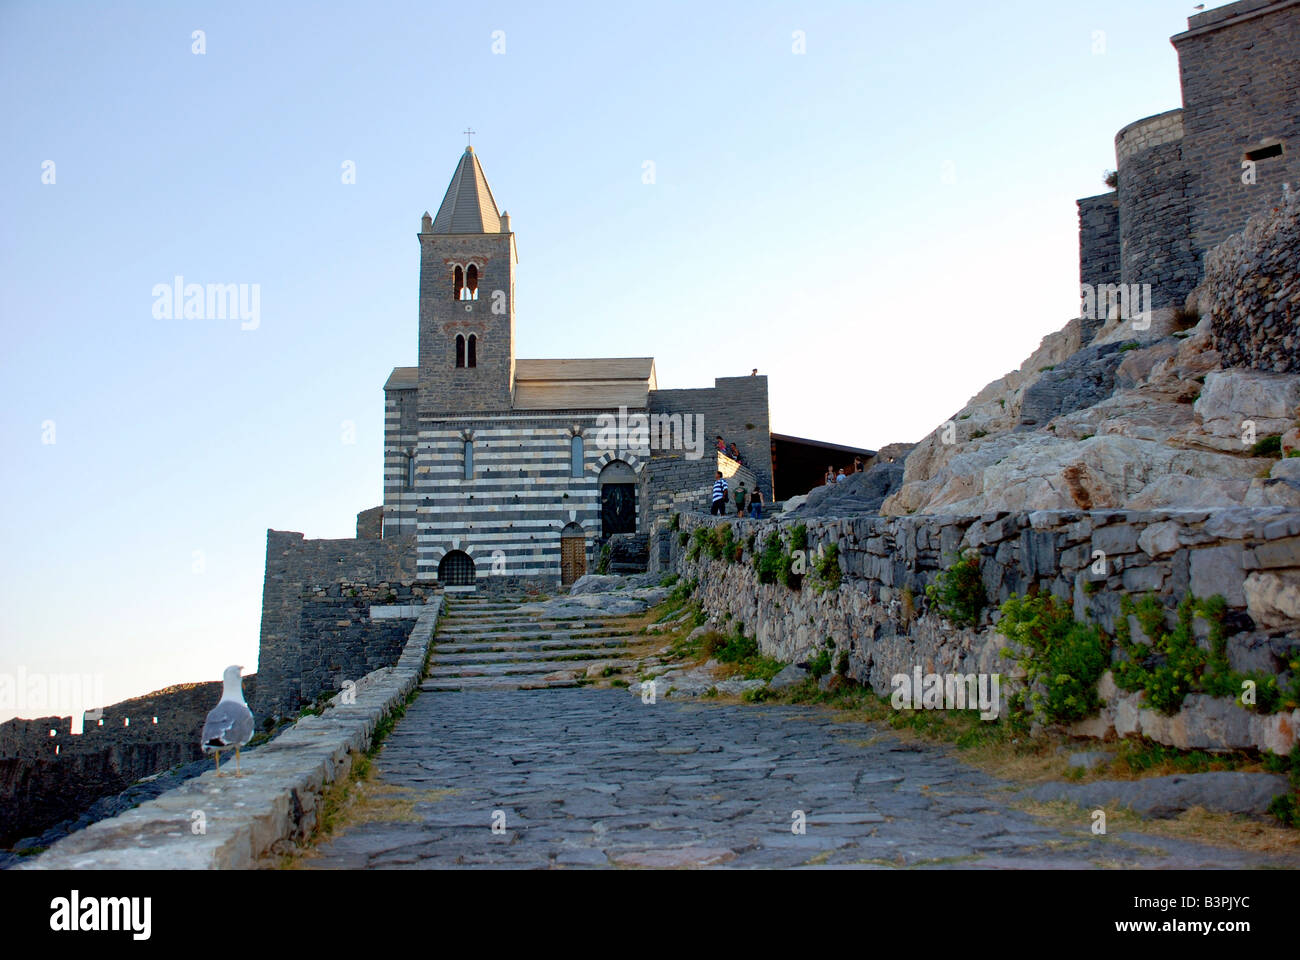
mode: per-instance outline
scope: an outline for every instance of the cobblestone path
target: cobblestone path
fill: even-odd
[[[413,799],[413,821],[356,822],[301,863],[310,868],[705,866],[789,868],[810,865],[880,867],[1243,867],[1266,862],[1256,855],[1134,833],[1093,836],[1083,812],[1077,829],[1055,827],[1010,807],[1010,786],[948,757],[939,748],[905,743],[884,728],[836,721],[833,711],[805,707],[659,702],[647,705],[626,690],[560,690],[424,693],[415,700],[376,758],[377,775],[393,797]],[[794,833],[796,810],[806,819],[804,833]]]

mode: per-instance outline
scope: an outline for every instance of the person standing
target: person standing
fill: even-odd
[[[842,482],[846,479],[846,475],[843,468],[841,468],[835,478],[836,483]]]
[[[827,485],[833,485],[835,482],[835,474],[833,466],[828,465],[826,473],[824,477],[824,483]]]
[[[739,482],[734,494],[736,509],[736,516],[743,519],[747,504],[747,492],[743,480]]]
[[[750,511],[752,519],[762,519],[762,514],[763,499],[760,487],[756,486],[750,499]]]
[[[712,490],[711,515],[725,515],[725,510],[728,487],[727,483],[720,471],[716,471],[716,478]]]
[[[864,462],[862,457],[859,455],[855,456],[854,465],[854,473],[860,473],[864,472]]]

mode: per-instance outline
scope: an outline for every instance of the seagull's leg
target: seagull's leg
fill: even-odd
[[[240,777],[243,775],[240,771],[240,749],[238,745],[235,747],[236,757],[236,777]]]
[[[216,766],[216,776],[219,777],[221,776],[219,763],[220,750],[214,750],[214,755]]]

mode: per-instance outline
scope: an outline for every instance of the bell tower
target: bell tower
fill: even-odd
[[[465,148],[436,216],[423,215],[419,236],[420,250],[418,407],[420,414],[505,411],[511,408],[514,385],[514,290],[517,255],[508,214],[500,214],[472,145]]]

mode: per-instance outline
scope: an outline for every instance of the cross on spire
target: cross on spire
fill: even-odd
[[[470,145],[470,138],[477,132],[468,127],[463,133],[467,136],[467,145]]]

